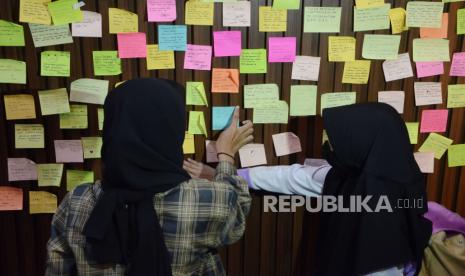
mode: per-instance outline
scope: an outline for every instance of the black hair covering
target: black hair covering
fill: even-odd
[[[185,131],[185,111],[181,86],[169,80],[146,78],[126,81],[108,94],[104,106],[103,145],[101,150],[103,165],[103,191],[85,226],[83,233],[86,237],[86,257],[91,263],[102,264],[122,264],[127,266],[126,275],[171,275],[171,263],[153,202],[154,194],[166,191],[189,179],[189,175],[182,169],[183,159],[182,147]]]
[[[348,208],[350,195],[373,196],[368,205],[374,211],[381,195],[386,195],[393,211],[382,210],[378,213],[362,212],[342,212],[322,213],[316,252],[317,258],[317,275],[357,275],[364,274],[398,265],[405,265],[410,262],[415,262],[418,267],[421,263],[424,249],[427,245],[432,231],[431,222],[421,216],[427,212],[425,180],[418,167],[413,155],[405,123],[396,111],[391,106],[381,103],[365,103],[326,109],[323,113],[324,124],[332,150],[325,144],[326,157],[332,166],[324,182],[323,195],[339,196],[338,201],[343,200],[344,206]],[[422,206],[409,208],[396,208],[398,200],[408,199],[411,206],[415,202],[422,201]]]

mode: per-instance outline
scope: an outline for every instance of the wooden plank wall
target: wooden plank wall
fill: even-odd
[[[301,209],[294,214],[262,213],[262,193],[254,193],[245,237],[239,242],[220,251],[229,275],[308,275],[313,254],[312,249],[318,217]],[[102,39],[90,38],[74,38],[74,44],[34,48],[27,24],[25,24],[26,47],[0,47],[0,57],[27,61],[27,85],[0,85],[1,94],[32,93],[38,103],[37,90],[69,87],[71,81],[84,77],[93,78],[92,50],[117,50],[116,35],[108,34],[108,7],[116,7],[125,9],[139,14],[139,31],[147,33],[148,44],[157,43],[157,24],[147,23],[146,0],[86,0],[85,10],[97,11],[103,15],[103,35]],[[252,26],[248,28],[229,28],[242,30],[243,48],[266,48],[268,36],[297,36],[297,54],[322,57],[318,93],[336,91],[357,91],[357,102],[376,101],[378,90],[404,90],[406,94],[404,120],[409,121],[418,121],[422,109],[435,108],[431,106],[417,108],[414,103],[413,84],[417,79],[413,78],[385,83],[380,61],[372,61],[370,79],[368,85],[356,85],[342,84],[343,64],[327,62],[328,34],[317,34],[303,33],[303,9],[288,12],[288,27],[285,33],[258,33],[258,7],[272,4],[272,0],[252,0]],[[45,244],[48,239],[51,215],[28,215],[26,203],[24,212],[0,212],[0,275],[43,275],[45,256]],[[0,185],[12,185],[24,188],[27,203],[27,190],[44,190],[57,194],[60,200],[66,194],[64,179],[60,187],[37,188],[36,182],[7,182],[7,157],[26,157],[38,163],[55,163],[53,144],[54,139],[78,139],[82,136],[98,136],[97,106],[88,104],[89,128],[85,130],[60,130],[58,116],[39,117],[34,120],[21,120],[22,123],[44,123],[46,134],[46,149],[14,149],[14,121],[6,121],[2,96],[0,106]],[[269,164],[286,164],[303,161],[305,157],[321,157],[322,121],[320,117],[291,118],[288,125],[255,125],[255,141],[266,145]],[[445,158],[435,162],[435,173],[427,176],[429,199],[437,201],[465,216],[465,167],[449,168]],[[109,80],[112,88],[116,82],[138,77],[159,77],[173,79],[183,84],[187,81],[204,81],[206,91],[210,90],[210,72],[183,70],[183,52],[176,52],[176,70],[147,71],[145,59],[123,59],[123,75],[103,78]],[[268,65],[268,74],[240,75],[241,84],[277,83],[280,88],[281,98],[289,102],[291,84],[316,84],[315,82],[295,81],[290,79],[292,63],[274,63]],[[71,52],[72,76],[68,78],[39,76],[39,54],[45,50],[65,50]],[[364,33],[389,34],[390,30],[352,33],[353,0],[303,0],[300,6],[343,6],[340,35],[356,36],[357,40],[357,58],[361,60],[361,50]],[[278,158],[274,156],[271,135],[283,131],[294,131],[301,139],[303,150],[301,154]],[[222,4],[215,4],[215,23],[213,27],[188,26],[188,42],[195,44],[212,44],[212,31],[227,29],[222,27]],[[450,110],[447,136],[453,139],[455,143],[465,143],[464,108]],[[449,36],[451,53],[465,51],[462,37],[456,35],[456,11],[465,4],[459,3],[446,4],[445,11],[449,11]],[[238,94],[208,94],[210,105],[242,105],[242,91]],[[0,19],[18,22],[19,0],[4,0],[0,9]],[[445,63],[445,75],[421,79],[424,81],[441,81],[445,103],[448,84],[464,83],[464,78],[448,77],[450,63]],[[96,179],[100,177],[100,160],[87,160],[82,164],[66,164],[64,169],[78,169],[95,170]],[[400,53],[412,50],[412,39],[419,37],[419,30],[414,28],[402,34]],[[214,58],[212,67],[239,68],[239,57],[226,58]],[[196,160],[204,160],[204,137],[196,135]],[[201,110],[205,112],[207,126],[211,124],[210,108],[188,106],[188,110]],[[184,5],[177,4],[178,19],[175,24],[184,24]],[[405,7],[407,0],[391,1],[392,7]],[[252,119],[251,109],[241,113],[242,119]],[[425,139],[427,135],[420,135],[419,146]],[[218,135],[209,131],[209,138]],[[446,108],[443,104],[435,107]]]

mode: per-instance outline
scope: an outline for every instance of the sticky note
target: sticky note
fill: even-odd
[[[216,141],[207,140],[205,141],[206,161],[208,163],[214,163],[219,161],[218,159],[216,145]]]
[[[380,102],[388,104],[395,108],[398,113],[401,114],[403,113],[404,109],[405,95],[404,91],[379,91],[378,94],[378,102]]]
[[[18,181],[37,180],[36,163],[29,159],[25,158],[7,158],[8,176],[8,181]]]
[[[206,127],[204,114],[203,111],[191,111],[190,110],[189,115],[188,134],[202,134],[206,136],[207,137],[208,136]]]
[[[235,69],[214,68],[212,71],[212,85],[211,92],[216,93],[239,93],[239,70]]]
[[[72,105],[74,104],[70,105],[70,112],[68,113],[64,113],[59,115],[60,127],[60,129],[87,129],[88,127],[87,105]]]
[[[226,128],[231,124],[232,118],[235,108],[234,106],[214,106],[212,109],[212,130],[222,130]]]
[[[253,124],[288,124],[289,108],[285,101],[275,101],[273,102],[266,102],[260,103],[254,107],[253,114]]]
[[[20,0],[19,15],[19,22],[26,22],[39,24],[50,25],[51,23],[51,17],[48,11],[47,5],[52,1],[50,0]]]
[[[88,159],[101,158],[102,137],[82,137],[81,139],[83,151],[83,155],[84,159]]]
[[[317,85],[292,85],[290,95],[290,116],[311,116],[316,115],[317,93]]]
[[[455,85],[448,85],[447,106],[447,108],[456,108],[465,107],[465,85],[463,84],[459,84]]]
[[[51,164],[38,164],[37,167],[38,181],[38,185],[39,187],[48,186],[54,186],[59,187],[61,182],[63,171],[64,166],[65,165],[61,164],[49,163]]]
[[[57,0],[48,4],[48,9],[53,21],[53,25],[62,25],[75,22],[81,22],[83,19],[83,15],[80,8],[75,8],[75,4],[79,2],[76,0]]]
[[[148,22],[170,22],[175,21],[177,16],[176,9],[176,0],[147,0],[147,8]]]
[[[408,27],[406,27],[406,12],[404,8],[394,8],[389,10],[389,15],[391,23],[392,34],[398,34],[403,32],[404,31],[408,30]]]
[[[214,53],[215,57],[237,56],[241,55],[242,46],[241,41],[241,31],[213,31],[214,47]]]
[[[109,81],[107,80],[90,79],[86,78],[82,78],[76,80],[71,83],[70,90],[70,101],[86,103],[97,104],[103,105],[108,92]]]
[[[22,210],[23,208],[23,190],[20,188],[5,186],[0,186],[0,211],[7,211]]]
[[[342,83],[362,84],[366,84],[368,81],[370,70],[371,61],[367,60],[354,60],[356,61],[351,61],[345,62],[343,76]]]
[[[380,7],[384,5],[384,0],[355,0],[356,6],[357,8],[361,9],[365,8],[369,8]]]
[[[57,196],[54,194],[44,191],[29,191],[29,213],[31,214],[48,213],[55,213],[55,212],[57,208]]]
[[[81,140],[54,140],[55,151],[56,161],[58,163],[75,163],[73,162],[82,163],[83,161],[83,155],[82,144]]]
[[[364,39],[362,53],[362,57],[366,59],[389,60],[394,60],[398,58],[398,54],[400,41],[400,35],[383,35],[369,34],[365,34]]]
[[[239,154],[241,165],[241,167],[249,167],[261,165],[266,165],[267,163],[266,157],[265,148],[264,144],[248,144],[239,149]]]
[[[9,59],[0,59],[0,83],[7,83],[26,84],[26,62],[17,60]]]
[[[187,132],[185,134],[183,145],[183,153],[186,154],[194,154],[195,152],[195,144],[194,135]]]
[[[447,38],[448,32],[448,13],[443,13],[442,16],[441,28],[428,28],[426,27],[420,28],[420,37],[423,38]]]
[[[448,166],[451,167],[465,166],[465,144],[458,144],[456,145],[451,145],[448,149]]]
[[[145,58],[147,49],[146,44],[146,37],[145,33],[121,33],[117,35],[118,49],[118,58]]]
[[[158,35],[159,49],[164,51],[165,50],[182,51],[186,51],[187,45],[187,25],[158,25]]]
[[[68,98],[68,94],[66,88],[61,88],[57,89],[38,91],[38,93],[42,115],[50,115],[55,114],[66,113],[70,112],[69,102]]]
[[[109,22],[109,34],[126,33],[131,33],[138,32],[138,15],[134,13],[130,12],[126,10],[115,8],[109,8],[108,12]]]
[[[318,81],[320,67],[321,57],[305,56],[296,56],[292,68],[291,79],[297,80]]]
[[[438,75],[440,75],[444,73],[444,66],[442,61],[437,61],[435,62],[416,62],[416,66],[417,76],[418,78],[427,77]]]
[[[205,90],[203,82],[186,82],[186,105],[208,106],[208,102],[206,96]]]
[[[328,59],[330,62],[334,62],[355,61],[355,52],[356,40],[354,37],[340,36],[329,36],[328,39],[329,43],[328,48]]]
[[[15,124],[15,148],[19,149],[34,148],[44,148],[44,128],[42,124]]]
[[[453,56],[450,72],[450,76],[465,76],[465,52],[460,52],[458,53],[454,53]]]
[[[60,25],[56,26],[52,25],[51,26],[31,23],[30,23],[29,22],[29,27],[33,41],[35,47],[42,47],[56,45],[73,43],[73,41],[70,30],[68,25]]]
[[[382,65],[385,78],[386,82],[413,77],[413,72],[410,59],[409,53],[402,53],[404,54],[399,54],[397,59],[384,61]]]
[[[300,7],[300,0],[273,0],[273,5],[272,7],[276,9],[283,9],[294,10],[298,10]]]
[[[7,120],[30,119],[36,119],[35,106],[34,99],[32,95],[28,94],[17,94],[15,95],[4,95],[4,101],[6,117]]]
[[[408,1],[406,10],[407,14],[406,21],[406,26],[411,27],[420,27],[439,28],[441,27],[444,4],[440,2],[414,1]]]
[[[406,122],[406,126],[411,144],[417,144],[418,142],[419,127],[419,123],[417,122]]]
[[[96,12],[88,11],[82,11],[83,16],[83,20],[80,22],[76,22],[72,23],[72,27],[71,28],[73,37],[102,37],[102,15]]]
[[[294,62],[296,54],[296,37],[270,37],[268,41],[268,60],[270,63],[275,62]]]
[[[257,106],[261,103],[270,102],[275,102],[279,100],[279,87],[275,84],[270,83],[266,84],[262,84],[244,85],[244,108],[252,108]]]
[[[175,69],[174,52],[170,50],[166,51],[161,51],[160,52],[159,47],[156,43],[151,45],[147,45],[147,55],[146,60],[147,66],[147,70],[171,69]]]
[[[304,12],[304,33],[340,33],[340,28],[341,14],[342,8],[340,7],[305,7]]]
[[[122,73],[121,68],[121,61],[119,57],[117,51],[92,51],[93,59],[93,67],[95,76],[107,76],[118,75]]]
[[[103,108],[99,108],[97,109],[98,117],[98,128],[99,130],[103,130],[104,115],[104,111]]]
[[[413,59],[415,62],[428,61],[450,61],[449,50],[449,40],[443,39],[413,39]]]
[[[434,153],[432,152],[414,152],[414,157],[422,173],[434,173]]]
[[[457,34],[465,34],[465,9],[458,9],[457,12],[457,23],[456,21],[457,27],[457,31],[456,29]]]
[[[442,104],[442,91],[440,82],[414,82],[414,88],[415,100],[416,106],[422,106],[427,105]]]
[[[430,133],[428,137],[419,149],[420,152],[433,152],[436,159],[441,159],[441,158],[446,151],[453,142],[453,140],[436,133]]]
[[[291,132],[283,132],[285,133],[281,133],[272,135],[272,138],[275,150],[276,156],[283,156],[288,155],[302,151],[301,146],[300,140],[298,136]]]
[[[356,92],[333,92],[331,93],[325,93],[321,95],[321,114],[323,114],[323,109],[353,104],[356,102]]]
[[[277,9],[267,6],[259,6],[259,32],[285,32],[287,29],[287,10],[283,9]]]
[[[213,26],[214,10],[214,3],[208,3],[197,1],[187,1],[185,4],[185,25],[198,25]]]
[[[0,20],[0,46],[25,46],[23,25],[21,25],[15,24],[15,23],[3,20]]]
[[[207,71],[211,70],[212,47],[207,45],[196,45],[188,44],[184,59],[184,69],[203,70],[207,70]]]
[[[267,54],[266,49],[242,49],[240,57],[240,74],[259,74],[267,72]]]
[[[94,182],[94,172],[92,171],[72,170],[66,170],[66,185],[67,191],[71,191],[72,190],[76,187],[82,184],[93,184]]]
[[[223,11],[222,15],[223,19],[223,27],[249,27],[251,24],[251,5],[249,1],[242,1],[240,2],[228,2],[230,3],[224,2],[223,5]]]
[[[70,77],[70,52],[66,51],[42,51],[41,54],[41,76],[57,76]]]
[[[389,4],[385,4],[382,6],[378,7],[361,9],[354,6],[354,32],[364,31],[375,30],[389,29],[390,25],[389,13],[391,5]]]
[[[447,127],[448,111],[447,109],[440,109],[436,110],[423,110],[422,112],[420,128],[420,133],[437,132],[446,132]]]

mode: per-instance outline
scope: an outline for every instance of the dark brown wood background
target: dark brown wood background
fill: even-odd
[[[0,185],[11,185],[23,188],[25,193],[25,211],[0,213],[0,275],[10,276],[21,275],[43,275],[45,260],[45,245],[49,237],[51,214],[29,215],[27,208],[27,190],[45,190],[57,194],[60,199],[66,194],[64,178],[61,187],[38,188],[36,182],[29,181],[7,183],[7,157],[26,157],[38,163],[55,163],[53,144],[54,139],[78,139],[82,136],[98,136],[97,106],[88,104],[89,126],[87,130],[59,130],[59,115],[41,117],[36,90],[69,87],[70,81],[85,77],[93,78],[92,50],[117,50],[116,35],[108,34],[108,7],[117,7],[139,14],[139,31],[147,34],[148,45],[158,42],[156,24],[147,22],[146,1],[114,0],[87,1],[83,10],[97,11],[103,15],[103,38],[74,38],[74,44],[34,48],[28,26],[24,24],[26,47],[0,47],[0,57],[27,61],[27,85],[0,85],[1,94],[32,93],[36,100],[37,120],[21,120],[21,123],[42,123],[45,128],[45,149],[14,149],[14,121],[6,121],[2,96],[0,107]],[[309,274],[318,215],[307,214],[301,209],[294,214],[263,213],[261,194],[255,192],[245,237],[239,242],[220,251],[229,275],[296,275]],[[372,61],[370,79],[368,85],[355,85],[341,84],[344,63],[328,63],[327,58],[328,34],[315,34],[303,33],[303,6],[342,6],[341,35],[348,35],[357,37],[357,58],[361,60],[361,51],[364,33],[390,34],[390,30],[352,33],[353,0],[302,0],[301,9],[288,11],[288,27],[285,33],[258,33],[258,7],[272,4],[272,0],[252,0],[252,26],[248,28],[230,28],[242,31],[242,48],[266,48],[268,36],[297,36],[297,54],[322,57],[318,93],[336,91],[357,91],[357,102],[376,101],[378,90],[404,90],[406,94],[404,120],[409,121],[418,121],[422,109],[434,108],[436,106],[415,107],[413,85],[417,79],[413,78],[385,83],[381,61]],[[291,118],[288,125],[255,125],[255,141],[266,145],[268,164],[286,164],[303,161],[305,157],[321,157],[322,121],[320,117]],[[428,176],[428,199],[440,202],[465,217],[465,167],[447,168],[447,161],[445,157],[435,163],[435,173]],[[204,81],[206,92],[210,90],[211,75],[208,71],[183,70],[183,52],[176,52],[176,70],[147,71],[145,59],[122,59],[122,75],[103,78],[109,80],[112,88],[116,82],[137,77],[158,77],[174,79],[183,85],[187,81]],[[289,102],[291,84],[317,83],[290,80],[292,63],[268,63],[268,74],[240,75],[241,88],[243,84],[277,83],[280,88],[281,98]],[[71,52],[71,78],[39,77],[40,52],[45,50],[65,50]],[[292,131],[300,137],[303,149],[299,154],[278,158],[274,154],[271,135],[284,131]],[[215,6],[215,26],[188,26],[188,43],[212,45],[212,31],[226,29],[222,27],[222,7],[219,2]],[[457,143],[464,143],[465,125],[464,107],[450,110],[447,136]],[[446,4],[445,11],[449,12],[449,36],[451,53],[465,51],[462,37],[456,35],[456,13],[465,3]],[[2,0],[0,10],[0,19],[19,22],[19,0]],[[242,105],[242,91],[238,94],[207,94],[210,105]],[[439,77],[425,78],[421,81],[442,81],[444,103],[448,84],[464,83],[465,78],[448,77],[450,63],[445,63],[445,74]],[[419,37],[419,28],[413,28],[402,34],[400,53],[412,50],[412,39]],[[95,170],[96,179],[100,177],[100,160],[85,160],[84,164],[66,164],[64,169],[78,169]],[[213,67],[226,68],[239,68],[239,57],[213,59]],[[204,160],[204,137],[196,134],[196,160]],[[177,1],[178,24],[184,24],[184,1]],[[206,117],[207,129],[211,124],[210,109],[205,107],[188,107],[189,110],[204,110]],[[407,1],[391,1],[393,7],[405,7]],[[242,111],[241,119],[252,118],[251,110]],[[422,134],[415,151],[427,136]],[[210,139],[217,134],[209,131]],[[436,107],[445,108],[445,104]]]

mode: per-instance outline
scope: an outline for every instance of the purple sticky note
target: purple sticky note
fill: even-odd
[[[424,77],[428,77],[438,75],[440,75],[444,73],[444,68],[443,63],[444,62],[441,61],[437,62],[416,62],[417,77],[420,78]]]
[[[18,181],[33,180],[37,180],[37,173],[36,164],[32,160],[25,158],[7,158],[8,170],[8,181]]]
[[[142,58],[146,57],[146,33],[118,33],[117,36],[118,48],[118,52],[119,58]]]
[[[296,37],[270,37],[268,43],[268,54],[269,52],[268,61],[271,62],[294,62],[296,55]]]
[[[465,76],[465,52],[462,52],[458,53],[454,53],[450,71],[450,76]]]
[[[147,0],[147,6],[148,22],[173,22],[176,18],[176,0]]]
[[[211,70],[211,63],[212,47],[207,45],[196,45],[188,44],[184,60],[184,69],[203,70]]]
[[[240,56],[242,48],[241,43],[241,31],[217,31],[213,33],[214,41],[214,53],[215,57],[238,56]]]
[[[81,140],[55,140],[54,142],[56,159],[56,163],[71,163],[76,162],[80,163],[84,162],[83,157],[83,153],[82,144]]]
[[[447,127],[448,114],[448,110],[446,109],[439,109],[437,110],[424,110],[422,113],[420,131],[420,133],[439,132],[445,132]]]

